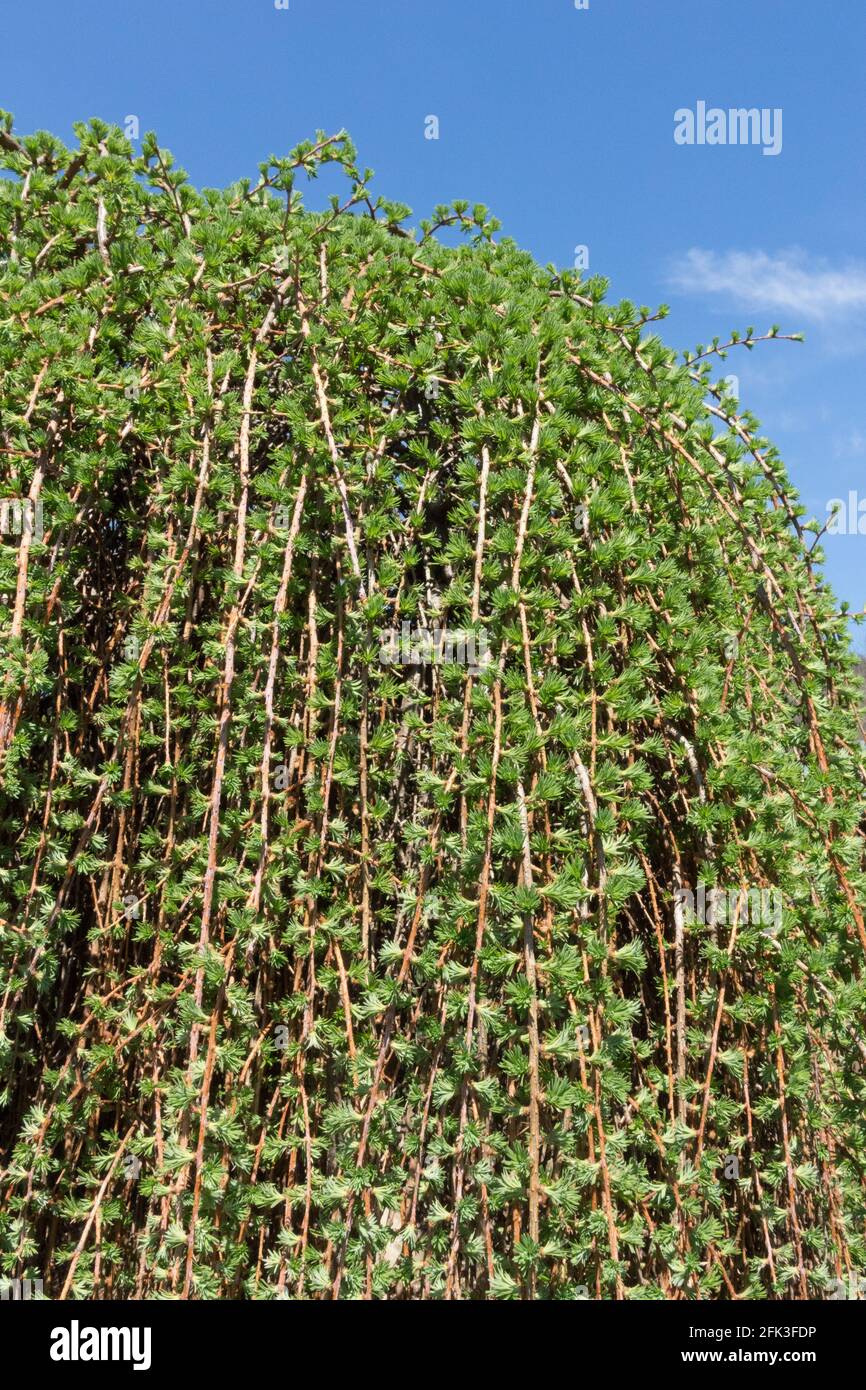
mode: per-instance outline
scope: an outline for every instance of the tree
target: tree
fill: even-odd
[[[821,1297],[864,1260],[863,1135],[864,767],[854,655],[781,460],[710,372],[737,339],[678,360],[653,332],[658,312],[605,303],[605,281],[538,266],[480,208],[457,202],[411,231],[406,208],[373,196],[348,137],[322,135],[224,191],[194,189],[150,134],[136,156],[122,132],[94,120],[71,151],[45,132],[19,140],[3,118],[2,439],[6,495],[41,507],[42,527],[2,538],[0,718],[0,969],[4,1082],[3,1273],[44,1273],[51,1296],[450,1299]],[[322,212],[303,207],[298,181],[336,162],[348,189]]]

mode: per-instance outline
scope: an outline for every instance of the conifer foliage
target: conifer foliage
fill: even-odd
[[[0,1274],[41,1276],[52,1298],[533,1299],[822,1298],[864,1266],[864,768],[855,659],[781,460],[710,373],[728,347],[717,343],[680,362],[652,331],[657,314],[604,302],[605,282],[543,267],[497,232],[485,209],[457,202],[410,231],[407,209],[374,196],[346,135],[320,136],[225,191],[195,190],[151,135],[136,153],[118,129],[91,121],[71,151],[46,133],[19,139],[4,115],[0,137],[0,468],[23,525],[0,536],[0,1154]],[[393,647],[402,627],[461,631],[475,661],[424,644]],[[305,208],[298,187],[327,166],[342,187],[321,212]]]

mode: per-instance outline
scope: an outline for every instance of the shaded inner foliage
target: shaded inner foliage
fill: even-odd
[[[780,458],[710,375],[717,348],[678,364],[643,309],[604,303],[605,282],[543,267],[496,232],[484,209],[456,203],[409,232],[406,208],[375,198],[346,136],[320,137],[226,191],[195,191],[149,135],[136,155],[118,130],[92,121],[70,151],[46,133],[18,140],[4,117],[0,193],[1,495],[25,500],[38,524],[0,538],[0,992],[2,1273],[43,1275],[50,1296],[441,1299],[820,1298],[864,1263],[864,768],[856,662]],[[480,661],[382,659],[401,624],[470,633]],[[296,183],[335,163],[347,189],[320,213],[304,209]],[[741,891],[735,910],[699,921],[676,895],[703,885]],[[772,928],[746,906],[758,889],[784,908]]]

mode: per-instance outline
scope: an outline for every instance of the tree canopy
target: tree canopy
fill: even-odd
[[[731,345],[756,343],[755,330],[678,359],[654,331],[662,312],[605,301],[606,282],[535,263],[481,208],[456,202],[413,229],[407,208],[375,196],[348,137],[321,134],[226,190],[196,190],[150,134],[135,151],[120,130],[96,121],[76,128],[75,150],[44,133],[18,138],[4,115],[0,137],[0,468],[20,523],[0,543],[0,1022],[3,1274],[43,1274],[52,1297],[507,1299],[823,1298],[864,1261],[864,755],[857,723],[862,697],[844,616],[820,575],[820,551],[779,456],[712,373]],[[345,185],[320,211],[305,207],[299,187],[331,165]],[[445,629],[462,637],[444,660],[424,634]]]

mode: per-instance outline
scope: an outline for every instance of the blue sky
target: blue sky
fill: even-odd
[[[866,510],[866,246],[866,88],[866,0],[724,0],[590,0],[589,10],[576,10],[574,0],[289,0],[289,10],[277,10],[273,0],[3,0],[0,34],[0,105],[14,112],[19,132],[45,127],[70,140],[73,120],[96,116],[122,124],[129,114],[157,133],[196,182],[218,185],[255,172],[259,159],[284,152],[319,128],[349,130],[380,192],[425,214],[436,203],[462,197],[487,203],[510,235],[544,262],[572,265],[578,244],[589,247],[590,269],[611,279],[611,296],[672,307],[661,334],[672,347],[685,348],[748,325],[806,332],[806,344],[773,343],[734,355],[720,371],[738,375],[741,399],[778,445],[807,508],[824,519],[829,500],[854,491]],[[677,145],[673,113],[701,101],[712,107],[782,108],[782,149],[775,157],[755,145]],[[840,598],[857,611],[866,605],[866,534],[827,537],[827,571]],[[425,117],[439,118],[439,140],[424,139]]]

